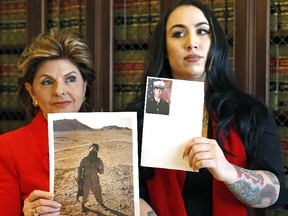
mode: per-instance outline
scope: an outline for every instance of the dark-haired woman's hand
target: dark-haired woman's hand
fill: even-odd
[[[235,168],[226,159],[222,150],[219,146],[216,140],[203,137],[196,137],[191,140],[186,146],[183,153],[183,157],[189,156],[189,165],[193,170],[197,170],[203,168],[207,168],[213,176],[215,178],[220,181],[230,181],[232,176],[236,176]]]
[[[191,140],[186,146],[183,153],[183,157],[188,156],[189,158],[189,166],[195,170],[203,168],[207,168],[213,176],[216,179],[225,183],[229,190],[233,193],[236,198],[246,205],[255,208],[265,208],[270,206],[277,201],[280,191],[280,186],[278,178],[272,173],[266,170],[251,170],[239,167],[228,162],[223,152],[216,141],[212,139],[208,139],[204,137],[198,137]]]

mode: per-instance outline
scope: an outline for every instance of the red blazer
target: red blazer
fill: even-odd
[[[32,122],[26,126],[7,133],[0,136],[0,216],[14,216],[23,215],[23,202],[33,190],[40,190],[49,191],[49,167],[48,134],[48,129],[47,120],[43,117],[42,112],[39,112]]]

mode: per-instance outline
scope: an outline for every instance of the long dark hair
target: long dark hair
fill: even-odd
[[[171,13],[177,8],[181,6],[194,6],[200,9],[206,18],[210,26],[211,36],[212,40],[205,67],[207,90],[206,88],[205,99],[206,107],[210,118],[216,123],[216,136],[215,138],[224,151],[223,147],[223,143],[229,134],[230,128],[233,127],[239,133],[245,148],[248,157],[252,157],[257,154],[257,145],[258,138],[263,130],[264,124],[267,117],[267,108],[265,104],[254,96],[248,94],[242,91],[237,85],[235,80],[230,62],[230,57],[228,40],[219,23],[211,10],[204,4],[200,1],[196,0],[180,0],[170,7],[160,20],[156,28],[150,43],[149,50],[146,61],[146,65],[141,87],[141,94],[126,108],[138,112],[139,132],[139,140],[141,150],[143,114],[144,116],[145,89],[147,76],[173,78],[168,60],[166,57],[166,23]]]

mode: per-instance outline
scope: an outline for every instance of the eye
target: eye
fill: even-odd
[[[76,76],[70,75],[72,76],[68,76],[66,79],[67,82],[76,82],[77,79]]]
[[[197,31],[197,32],[199,35],[203,35],[210,34],[210,30],[208,29],[203,28],[199,28]]]
[[[45,79],[40,83],[43,85],[49,85],[53,84],[52,80],[50,79]]]
[[[172,36],[172,37],[177,38],[181,38],[185,36],[185,33],[182,31],[177,31],[173,33]]]

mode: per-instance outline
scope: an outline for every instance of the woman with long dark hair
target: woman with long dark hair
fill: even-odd
[[[194,170],[199,168],[200,172],[188,172],[156,168],[150,168],[140,167],[141,215],[226,215],[247,215],[247,207],[258,208],[270,208],[282,205],[285,196],[283,159],[277,127],[271,113],[265,104],[254,96],[244,92],[237,86],[230,63],[229,45],[226,36],[214,15],[207,6],[197,0],[180,0],[175,4],[163,15],[156,28],[150,44],[143,80],[141,94],[126,109],[138,112],[139,132],[139,155],[140,157],[143,124],[146,80],[147,76],[199,81],[205,82],[205,112],[209,119],[207,137],[191,137],[190,141],[186,146],[182,157],[189,157],[189,164]],[[190,97],[188,92],[186,98]]]

